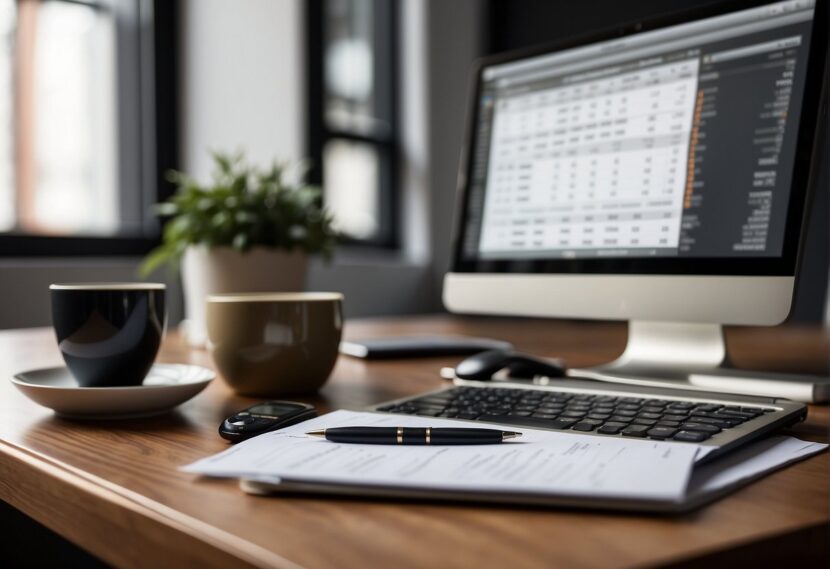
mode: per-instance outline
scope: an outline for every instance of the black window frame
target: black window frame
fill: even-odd
[[[139,101],[142,125],[149,106],[154,109],[153,118],[155,136],[151,143],[156,165],[154,174],[147,173],[156,189],[155,195],[156,201],[163,201],[173,194],[175,187],[164,177],[167,171],[178,167],[179,138],[177,124],[179,50],[177,41],[179,17],[179,0],[151,0],[153,17],[152,36],[153,70],[152,77],[141,77],[141,97],[151,97],[151,105],[144,104],[144,100]],[[145,254],[161,243],[161,223],[159,222],[154,235],[138,236],[50,236],[0,233],[0,258],[41,257],[75,257],[136,256]],[[143,153],[147,151],[147,140],[143,140],[137,146],[142,155],[136,158],[140,163],[144,161]]]
[[[399,216],[399,162],[400,136],[398,68],[399,40],[399,9],[397,0],[375,0],[374,35],[379,46],[373,53],[376,59],[376,68],[385,70],[388,75],[387,80],[376,83],[378,104],[387,110],[389,119],[386,131],[367,134],[332,128],[326,124],[325,115],[324,53],[325,49],[324,10],[324,0],[305,0],[304,8],[306,47],[306,153],[310,160],[308,179],[310,183],[324,187],[325,181],[323,154],[326,143],[337,139],[368,144],[377,151],[379,159],[378,197],[379,201],[379,227],[376,236],[366,239],[359,239],[346,236],[342,240],[343,244],[371,248],[396,249],[400,247]]]

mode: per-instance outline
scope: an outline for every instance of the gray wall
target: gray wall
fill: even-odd
[[[459,160],[464,139],[468,90],[472,63],[485,52],[486,3],[478,1],[456,1],[433,1],[428,4],[429,45],[427,59],[430,72],[428,93],[429,99],[429,123],[431,127],[428,148],[430,158],[431,220],[430,246],[432,255],[430,310],[443,309],[440,299],[443,277],[449,267],[451,255],[451,242]]]
[[[10,259],[0,261],[0,296],[3,300],[0,311],[0,329],[29,327],[49,325],[51,321],[48,285],[58,282],[123,281],[139,280],[137,276],[138,260],[133,258],[77,259],[44,259]],[[177,280],[162,272],[152,275],[150,280],[167,283],[168,318],[170,323],[176,323],[181,320],[183,311],[180,287]]]

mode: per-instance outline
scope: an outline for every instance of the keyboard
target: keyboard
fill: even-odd
[[[661,440],[700,444],[717,439],[722,444],[747,436],[756,430],[802,419],[806,416],[806,407],[791,402],[762,404],[729,401],[730,395],[723,401],[702,396],[690,397],[658,397],[627,393],[614,394],[584,390],[570,390],[460,386],[375,406],[374,410],[381,412],[476,421],[522,427],[570,431],[608,436]]]

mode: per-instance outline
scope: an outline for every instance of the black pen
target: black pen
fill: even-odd
[[[469,428],[425,428],[403,427],[339,427],[306,432],[307,435],[324,438],[332,442],[364,444],[415,445],[458,445],[493,444],[521,436],[521,432],[505,431],[493,429]]]

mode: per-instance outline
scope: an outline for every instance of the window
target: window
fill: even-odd
[[[175,11],[173,3],[163,0],[0,0],[0,255],[125,254],[145,252],[158,238],[159,226],[150,206],[169,192],[159,173],[175,165],[175,145],[173,107],[174,54],[173,47]],[[156,141],[156,130],[166,135]]]
[[[311,181],[323,185],[325,203],[334,215],[338,229],[353,243],[392,247],[397,244],[396,223],[396,164],[397,146],[395,31],[397,27],[396,2],[392,0],[313,0],[307,3],[309,154],[312,160]]]

